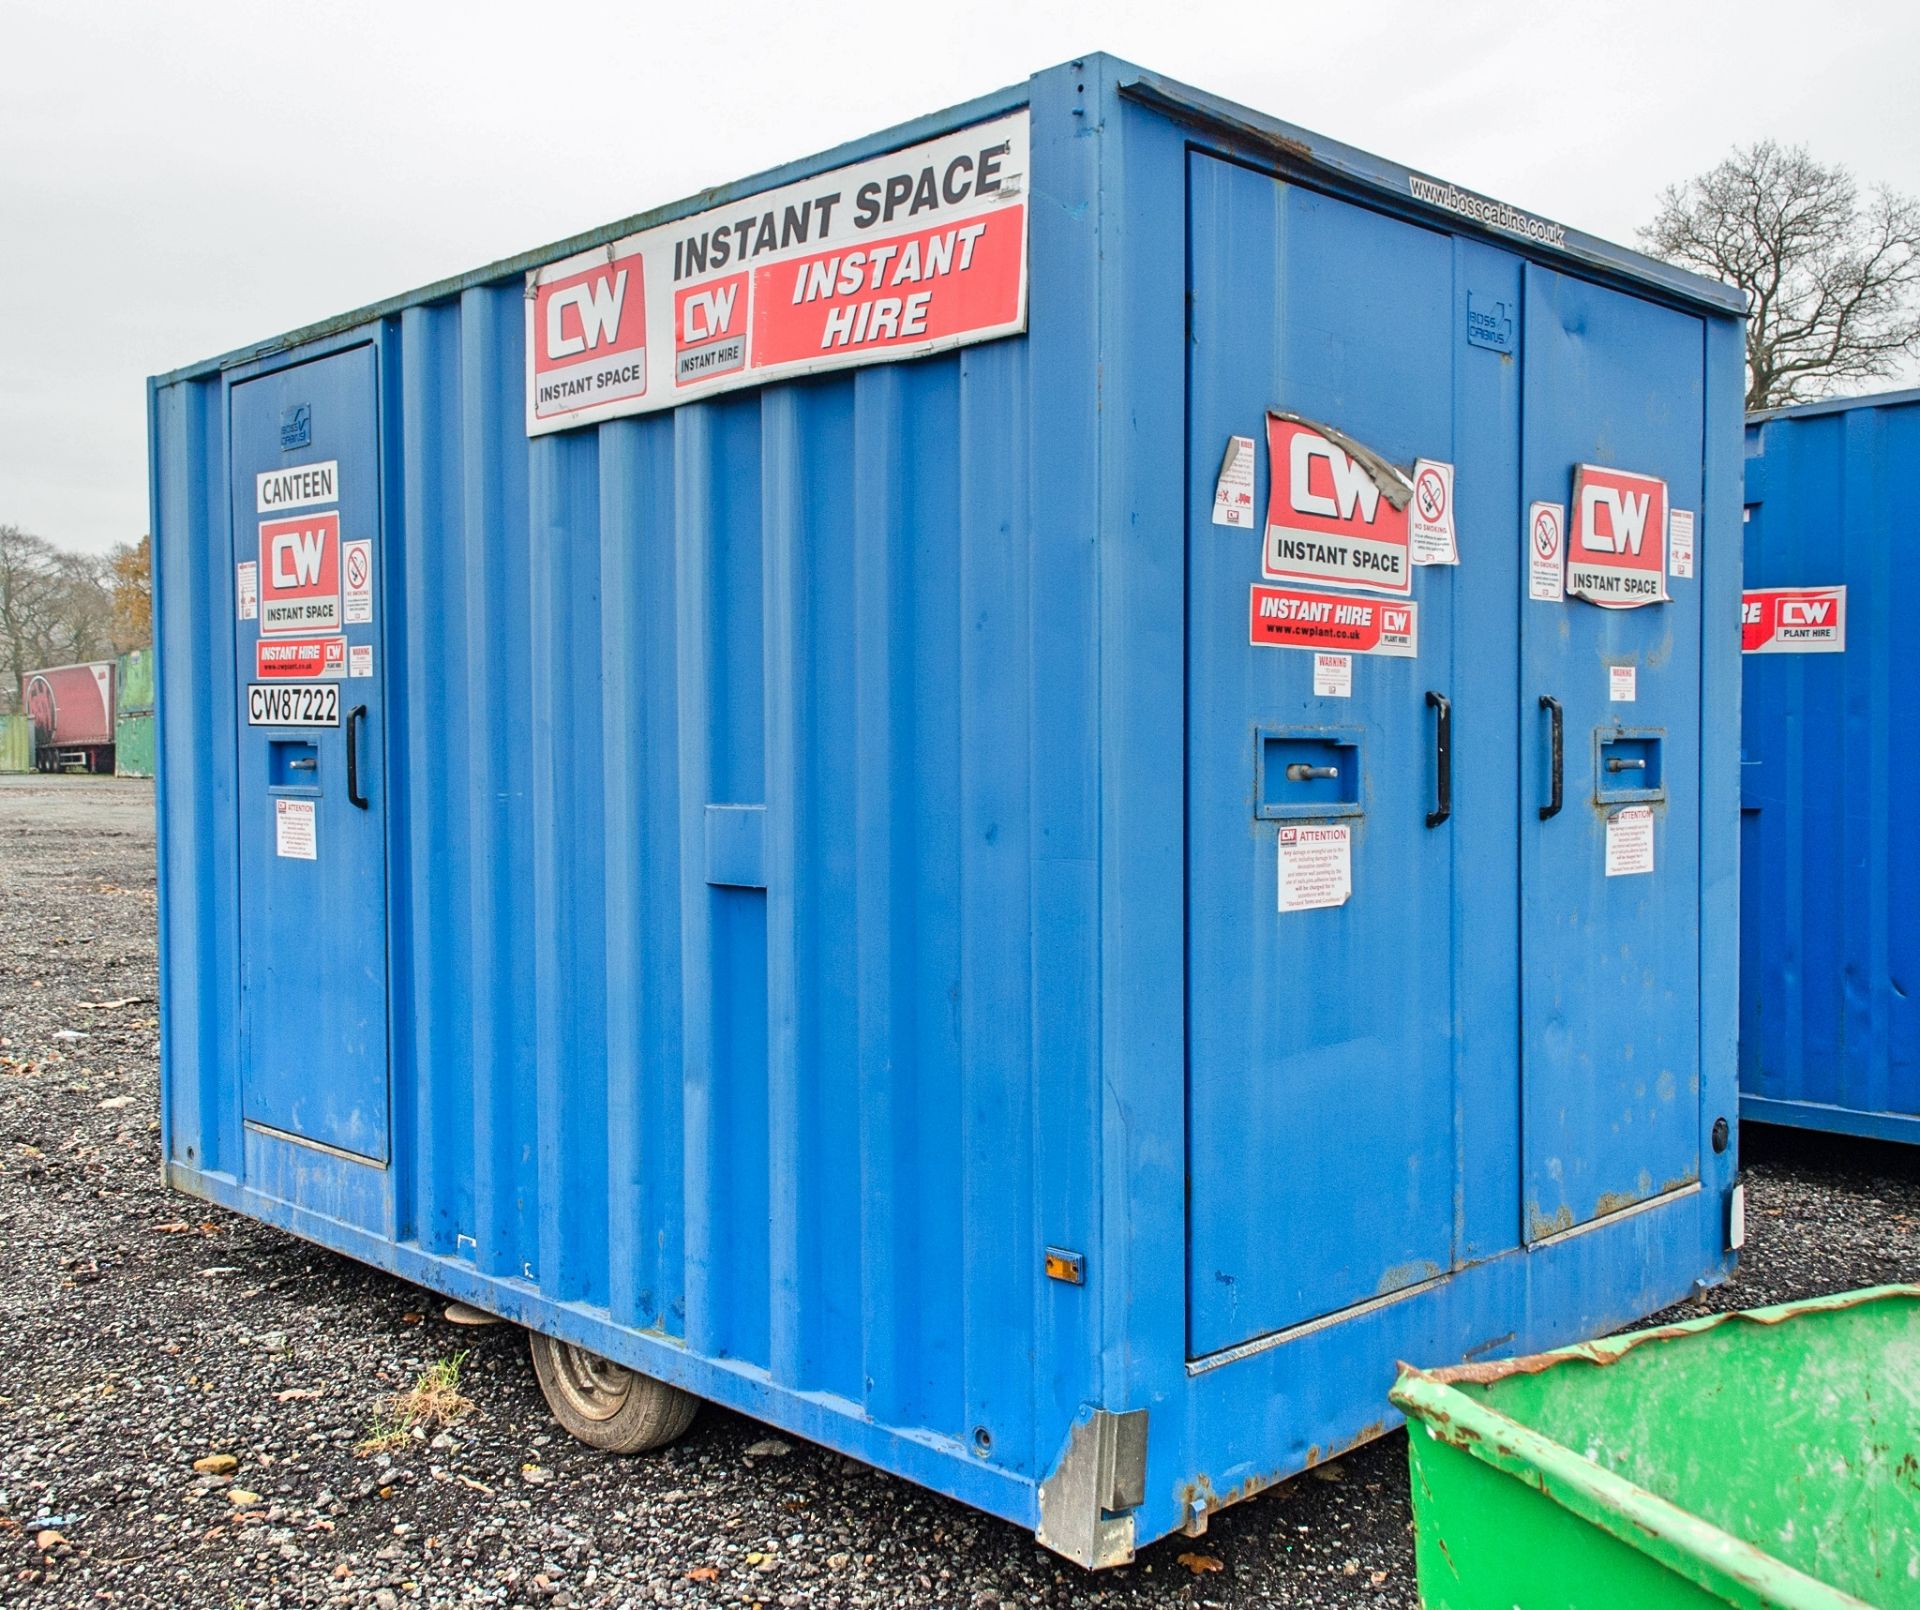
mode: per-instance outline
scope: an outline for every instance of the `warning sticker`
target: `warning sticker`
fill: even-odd
[[[347,645],[343,636],[326,637],[291,639],[262,639],[256,643],[256,675],[261,679],[338,679],[347,673]]]
[[[1670,575],[1677,578],[1692,578],[1694,574],[1694,516],[1692,511],[1675,509],[1669,515],[1668,567]]]
[[[1458,557],[1454,517],[1454,489],[1455,467],[1450,463],[1422,459],[1415,463],[1410,511],[1410,545],[1412,562],[1417,565],[1458,564]]]
[[[1629,608],[1667,601],[1665,555],[1661,538],[1666,531],[1667,491],[1664,481],[1654,477],[1583,464],[1576,467],[1572,527],[1567,539],[1566,593],[1608,608]]]
[[[1412,490],[1399,470],[1355,443],[1333,439],[1320,427],[1291,415],[1269,413],[1267,423],[1271,481],[1263,562],[1265,576],[1405,595],[1411,592],[1408,504]]]
[[[1846,586],[1747,590],[1743,595],[1742,624],[1742,648],[1744,653],[1831,653],[1845,650]]]
[[[1282,825],[1278,831],[1278,909],[1281,913],[1341,906],[1351,897],[1351,829],[1347,824],[1316,824]]]
[[[1636,702],[1637,668],[1632,665],[1611,665],[1609,669],[1609,698],[1611,702]]]
[[[1654,826],[1652,805],[1638,805],[1619,808],[1607,817],[1605,851],[1605,875],[1609,877],[1650,873],[1654,871]]]
[[[374,672],[374,652],[372,644],[353,644],[349,650],[349,674],[352,679],[372,678]]]
[[[340,517],[336,511],[260,522],[259,547],[261,632],[271,635],[338,631],[340,624]]]
[[[1330,596],[1256,584],[1251,588],[1250,643],[1259,645],[1412,658],[1417,654],[1417,604]]]
[[[237,620],[252,620],[258,618],[258,561],[245,561],[236,564],[236,596]]]
[[[280,798],[275,800],[275,840],[276,854],[281,857],[311,860],[317,860],[316,801]]]
[[[1526,533],[1528,595],[1531,600],[1557,602],[1563,601],[1565,506],[1549,502],[1533,502],[1529,508]]]
[[[1352,696],[1353,660],[1349,654],[1315,653],[1313,689],[1316,696],[1348,698]]]
[[[373,621],[371,539],[357,539],[342,544],[344,583],[345,624],[369,624]]]
[[[1217,480],[1212,513],[1212,524],[1251,529],[1254,522],[1254,489],[1255,443],[1251,437],[1235,435],[1229,438]]]

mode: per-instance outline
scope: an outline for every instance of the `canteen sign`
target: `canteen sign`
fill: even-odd
[[[534,435],[642,412],[762,382],[920,355],[1022,332],[1027,318],[1029,115],[1023,110],[910,148],[758,194],[554,262],[528,274],[526,305],[526,431]]]

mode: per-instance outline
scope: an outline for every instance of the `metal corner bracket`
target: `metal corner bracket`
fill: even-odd
[[[1135,1555],[1133,1511],[1144,1502],[1147,1440],[1147,1410],[1116,1412],[1100,1409],[1072,1426],[1063,1456],[1039,1488],[1039,1520],[1036,1541],[1084,1567],[1094,1569],[1129,1563]]]

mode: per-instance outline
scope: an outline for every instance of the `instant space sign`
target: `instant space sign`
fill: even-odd
[[[1749,590],[1743,593],[1742,624],[1742,649],[1744,653],[1833,653],[1845,650],[1846,586]]]
[[[1025,109],[896,152],[753,195],[556,262],[529,274],[526,301],[526,431],[535,435],[782,378],[910,357],[1024,331],[1027,293],[1029,119]]]
[[[1568,535],[1565,590],[1568,594],[1605,607],[1626,608],[1668,601],[1666,580],[1667,490],[1665,482],[1655,477],[1582,464],[1575,471],[1572,526]]]
[[[1336,597],[1256,584],[1251,588],[1250,641],[1252,645],[1413,658],[1418,654],[1416,603]]]
[[[1408,507],[1412,489],[1402,472],[1355,442],[1294,415],[1269,412],[1270,493],[1262,568],[1268,578],[1408,595],[1412,591]]]
[[[262,521],[259,530],[259,591],[260,631],[267,635],[336,632],[340,629],[340,517],[336,511]]]

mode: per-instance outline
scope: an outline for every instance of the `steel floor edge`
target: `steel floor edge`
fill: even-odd
[[[1741,1094],[1740,1115],[1744,1121],[1916,1145],[1920,1145],[1920,1115],[1850,1108],[1822,1103]]]
[[[1517,1248],[1464,1266],[1447,1278],[1218,1368],[1188,1376],[1184,1402],[1149,1399],[1149,1495],[1135,1516],[1137,1548],[1183,1531],[1203,1531],[1208,1517],[1396,1429],[1404,1420],[1385,1397],[1400,1359],[1455,1354],[1436,1339],[1443,1333],[1469,1334],[1476,1311],[1522,1316],[1516,1330],[1470,1350],[1480,1360],[1566,1345],[1619,1329],[1725,1278],[1725,1270],[1702,1270],[1696,1228],[1719,1204],[1695,1187],[1540,1246]],[[526,1281],[495,1274],[262,1192],[225,1173],[203,1172],[170,1160],[165,1166],[166,1184],[515,1323],[574,1342],[716,1403],[986,1511],[1031,1533],[1039,1525],[1039,1480],[988,1465],[963,1444],[934,1433],[903,1432],[876,1425],[850,1400],[778,1385],[759,1366],[693,1354],[672,1338],[621,1326],[596,1308],[552,1300]],[[1231,1399],[1239,1425],[1291,1407],[1288,1437],[1254,1439],[1286,1451],[1278,1464],[1210,1460],[1232,1451],[1191,1435],[1221,1408],[1205,1401],[1217,1393]],[[1348,1391],[1333,1391],[1319,1413],[1301,1403],[1304,1381],[1329,1381],[1334,1357],[1377,1356],[1382,1382],[1377,1403],[1358,1411]],[[1620,1243],[1638,1240],[1640,1258],[1621,1257]],[[1169,1458],[1187,1473],[1167,1482]],[[1211,1464],[1211,1476],[1190,1473]]]
[[[167,1186],[278,1228],[309,1242],[529,1328],[566,1340],[693,1392],[704,1399],[911,1480],[1033,1531],[1038,1523],[1037,1483],[985,1464],[959,1443],[930,1434],[919,1436],[878,1426],[849,1400],[776,1385],[759,1366],[693,1354],[670,1338],[618,1325],[596,1309],[552,1299],[527,1282],[483,1272],[460,1260],[427,1251],[252,1189],[230,1175],[202,1172],[169,1160],[163,1168]]]

